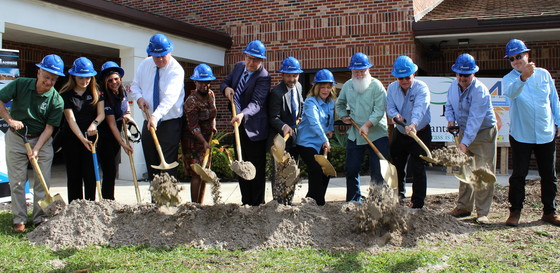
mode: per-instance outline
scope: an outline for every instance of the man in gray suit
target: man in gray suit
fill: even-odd
[[[296,129],[297,120],[301,118],[303,104],[302,87],[298,80],[299,74],[303,72],[299,62],[296,58],[290,56],[283,60],[281,67],[277,72],[282,73],[282,81],[274,87],[269,95],[268,108],[268,114],[271,131],[269,135],[269,148],[271,147],[273,138],[278,134],[282,136],[290,135],[291,137],[286,142],[286,150],[293,158],[297,160],[298,156],[295,145]],[[283,204],[291,203],[293,192],[281,200],[277,196],[273,196],[274,199]],[[274,189],[275,175],[275,168],[273,168],[272,178],[271,178]]]

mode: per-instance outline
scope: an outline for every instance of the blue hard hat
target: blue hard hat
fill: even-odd
[[[84,77],[88,77],[95,76],[97,73],[94,68],[93,64],[88,58],[84,57],[80,57],[74,61],[73,65],[68,71],[68,73],[74,76]]]
[[[313,83],[329,83],[336,84],[333,74],[327,69],[321,69],[315,75]]]
[[[172,51],[173,51],[174,45],[172,41],[167,38],[165,34],[157,33],[159,34],[155,34],[151,37],[146,51],[148,55],[156,57],[161,57],[166,55]]]
[[[348,69],[355,70],[361,69],[365,69],[371,67],[372,67],[372,65],[369,61],[368,56],[361,52],[358,52],[352,56]]]
[[[455,64],[451,67],[452,71],[459,74],[471,74],[475,73],[479,71],[479,67],[476,64],[474,57],[469,54],[465,53],[459,56],[456,60]]]
[[[418,66],[412,61],[412,59],[407,56],[400,56],[395,60],[391,74],[394,76],[398,78],[407,77],[413,74],[418,70]]]
[[[507,43],[506,48],[506,55],[503,57],[506,58],[521,53],[530,51],[530,49],[528,49],[523,41],[516,39],[512,39]]]
[[[243,51],[243,53],[245,53],[261,59],[266,59],[266,49],[263,43],[259,40],[252,40],[246,47]]]
[[[191,79],[195,81],[211,81],[216,79],[216,78],[213,74],[211,67],[206,64],[200,64],[195,67],[193,74],[190,78]]]
[[[37,67],[51,73],[61,76],[65,76],[64,72],[63,74],[64,68],[64,63],[60,56],[54,54],[50,54],[50,55],[45,56],[39,64],[36,64]]]
[[[300,62],[294,57],[290,56],[290,57],[285,58],[282,62],[280,69],[276,72],[283,73],[300,73],[304,72],[301,69]]]
[[[102,66],[100,72],[101,76],[104,77],[107,72],[112,71],[117,71],[122,79],[123,76],[124,78],[124,70],[116,63],[112,61],[106,61]]]

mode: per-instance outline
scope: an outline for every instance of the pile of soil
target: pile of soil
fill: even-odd
[[[184,245],[205,248],[242,249],[257,249],[283,247],[303,247],[307,246],[328,249],[361,249],[388,245],[399,246],[414,246],[420,240],[458,240],[466,234],[476,230],[473,226],[461,222],[451,216],[424,209],[412,209],[399,206],[393,197],[391,190],[385,186],[370,189],[370,195],[363,204],[354,202],[347,203],[333,202],[320,207],[311,199],[302,199],[300,203],[293,206],[285,206],[273,201],[259,207],[240,206],[236,204],[221,204],[206,206],[191,203],[183,204],[177,207],[158,207],[154,204],[124,205],[108,200],[97,202],[82,200],[74,201],[47,222],[28,234],[29,241],[46,245],[53,249],[73,247],[80,248],[92,245],[124,246],[129,245],[144,245],[171,247],[177,245]]]

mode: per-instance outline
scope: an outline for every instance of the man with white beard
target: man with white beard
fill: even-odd
[[[382,153],[384,157],[389,158],[387,123],[385,112],[386,106],[386,91],[381,82],[370,75],[369,68],[372,67],[367,56],[360,52],[355,54],[351,59],[349,68],[352,72],[352,78],[345,83],[336,102],[336,112],[343,122],[350,125],[352,120],[360,126],[360,132],[352,126],[346,132],[348,137],[346,155],[346,178],[347,190],[346,201],[353,201],[362,202],[362,196],[360,190],[360,179],[359,175],[360,167],[364,158],[364,152],[369,150],[369,167],[371,180],[377,184],[383,184],[383,178],[381,174],[379,158],[377,156],[369,146],[367,142],[361,135],[361,132],[368,137]]]

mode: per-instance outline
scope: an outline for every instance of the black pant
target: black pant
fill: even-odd
[[[405,192],[405,173],[407,162],[412,166],[408,168],[412,170],[413,181],[412,190],[412,206],[419,208],[423,207],[427,189],[427,181],[425,167],[425,161],[418,156],[427,154],[413,138],[401,133],[396,128],[393,132],[393,139],[391,145],[391,156],[396,169],[397,169],[399,195],[404,198]],[[417,132],[417,136],[428,146],[431,144],[431,127],[428,124],[427,128]]]
[[[258,206],[265,203],[265,196],[266,174],[265,170],[266,166],[266,147],[267,140],[254,141],[250,140],[242,124],[239,128],[240,142],[242,149],[242,157],[243,161],[247,161],[252,163],[256,169],[256,177],[252,180],[246,180],[240,177],[239,178],[239,182],[243,205]]]
[[[555,141],[543,144],[531,144],[518,142],[511,135],[509,138],[512,151],[513,172],[509,180],[509,189],[508,198],[511,205],[510,210],[522,210],[525,197],[525,180],[528,172],[531,153],[534,152],[538,167],[539,176],[541,177],[541,200],[544,206],[543,211],[546,214],[553,214],[556,210],[555,198],[557,193],[557,180],[555,170]]]
[[[314,155],[318,154],[316,150],[310,147],[306,147],[298,145],[297,148],[300,156],[305,163],[307,167],[308,177],[308,184],[309,188],[306,197],[310,197],[314,199],[317,204],[321,206],[325,204],[325,197],[329,182],[330,178],[323,173],[321,166],[317,162],[314,157]],[[319,154],[322,154],[322,148]]]
[[[178,160],[178,150],[182,132],[182,118],[178,118],[160,122],[160,123],[157,127],[156,134],[162,150],[165,161],[170,164]],[[149,180],[153,180],[154,174],[159,174],[166,171],[170,176],[177,177],[177,167],[169,170],[160,170],[152,168],[151,165],[160,165],[161,161],[156,149],[153,138],[147,127],[147,123],[145,120],[142,131],[142,146],[149,176]]]
[[[96,184],[92,154],[72,132],[69,129],[67,133],[64,137],[62,146],[66,167],[67,178],[68,198],[69,203],[77,199],[83,199],[85,194],[85,199],[88,200],[95,201],[96,195]]]
[[[114,200],[114,191],[117,168],[119,162],[120,148],[119,144],[112,134],[109,136],[100,137],[97,151],[99,163],[101,169],[103,174],[102,187],[102,195],[104,199]]]

